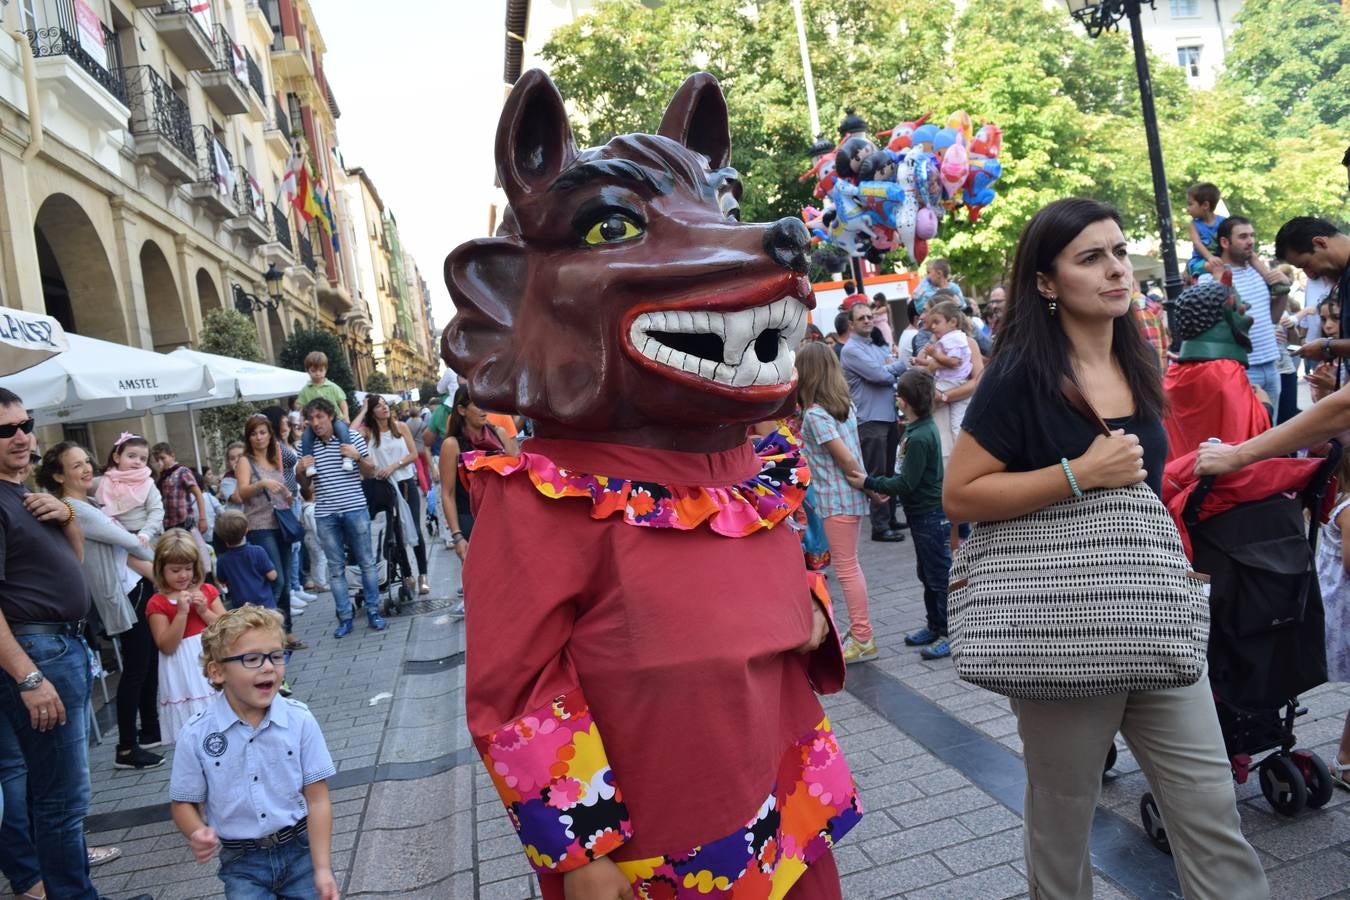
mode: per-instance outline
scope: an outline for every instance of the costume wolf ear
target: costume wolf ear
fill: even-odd
[[[727,167],[730,160],[730,139],[727,106],[719,84],[710,73],[698,72],[688,77],[677,91],[666,110],[657,133],[680,143],[709,159],[709,168],[714,171]]]
[[[544,191],[557,175],[571,164],[577,153],[573,136],[560,93],[546,74],[539,69],[532,69],[521,76],[512,89],[503,108],[496,136],[495,153],[499,180],[512,206],[516,206],[531,194]]]
[[[525,251],[514,238],[479,238],[460,245],[445,260],[444,277],[456,309],[456,315],[443,334],[441,352],[446,363],[469,378],[471,394],[476,402],[494,410],[511,411],[516,365],[516,350],[512,343],[527,274]]]

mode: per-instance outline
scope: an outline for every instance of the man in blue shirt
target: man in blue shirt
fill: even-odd
[[[849,309],[850,338],[843,346],[840,357],[857,415],[862,462],[869,476],[889,476],[894,474],[894,447],[898,445],[899,433],[895,401],[896,378],[907,369],[904,360],[890,361],[888,348],[874,344],[872,340],[873,323],[871,308],[860,302]],[[874,502],[871,509],[872,537],[874,541],[896,542],[904,540],[903,532],[891,527],[893,511],[891,502]]]

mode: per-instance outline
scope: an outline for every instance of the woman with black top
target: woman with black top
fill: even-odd
[[[1161,420],[1165,403],[1155,355],[1148,347],[1131,314],[1131,266],[1117,211],[1089,199],[1064,199],[1042,208],[1024,228],[1017,249],[1005,318],[991,360],[967,412],[945,477],[944,506],[952,521],[998,521],[1025,515],[1073,495],[1067,467],[1082,490],[1122,487],[1142,481],[1159,493],[1167,439]],[[1014,700],[1027,776],[1024,813],[1026,872],[1032,898],[1091,898],[1093,889],[1088,840],[1101,785],[1102,763],[1118,730],[1124,736],[1159,801],[1185,897],[1237,900],[1270,896],[1259,860],[1241,834],[1230,770],[1206,677],[1188,687],[1063,701]],[[1068,375],[1114,431],[1104,437],[1063,396],[1058,385]]]

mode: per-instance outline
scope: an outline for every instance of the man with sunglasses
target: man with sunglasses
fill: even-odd
[[[863,463],[869,475],[884,476],[894,475],[894,447],[898,444],[899,434],[895,396],[897,378],[907,367],[904,360],[891,361],[888,346],[879,336],[874,342],[872,310],[864,301],[851,306],[848,311],[851,335],[840,352],[840,359],[857,414],[860,447],[863,455]],[[904,540],[904,532],[891,527],[892,511],[890,502],[873,502],[871,510],[872,541],[895,542]]]
[[[29,492],[23,484],[33,464],[33,422],[19,396],[0,387],[0,669],[0,780],[3,784],[4,814],[0,837],[0,867],[16,894],[81,899],[98,897],[89,877],[83,827],[90,795],[87,753],[87,712],[91,678],[88,653],[82,634],[90,602],[81,567],[83,536],[71,505],[49,494]]]

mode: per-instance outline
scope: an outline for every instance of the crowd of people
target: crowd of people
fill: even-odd
[[[237,440],[228,442],[220,468],[184,466],[170,444],[123,432],[100,462],[81,444],[64,440],[39,455],[22,398],[0,388],[0,581],[0,664],[11,677],[0,747],[3,817],[0,867],[17,897],[95,898],[89,870],[121,855],[117,847],[86,847],[82,825],[90,791],[87,749],[90,673],[117,665],[115,769],[159,768],[175,745],[170,791],[174,817],[200,861],[220,853],[227,892],[278,891],[285,896],[335,896],[327,846],[332,823],[324,783],[334,770],[313,716],[291,697],[285,663],[307,645],[294,634],[294,620],[331,592],[337,640],[352,634],[358,605],[370,631],[383,631],[380,532],[397,526],[368,495],[388,488],[409,537],[402,586],[408,597],[429,594],[428,537],[447,513],[446,549],[472,531],[467,502],[455,503],[454,454],[444,473],[436,460],[447,432],[467,446],[485,442],[481,414],[450,377],[441,385],[458,407],[432,424],[439,397],[421,409],[371,393],[348,422],[348,394],[326,378],[327,358],[314,352],[304,361],[311,380],[287,408],[271,405],[248,417]],[[266,779],[267,790],[244,802],[226,783],[247,771]],[[454,488],[445,503],[435,502],[443,473]],[[300,755],[300,770],[280,763],[294,752]],[[285,717],[291,728],[265,728]],[[217,766],[232,758],[228,777]]]
[[[373,535],[371,491],[386,490],[395,519],[410,521],[406,591],[429,593],[428,548],[436,535],[464,562],[472,546],[473,516],[460,464],[465,452],[517,454],[530,423],[481,409],[452,372],[442,382],[443,399],[429,409],[397,408],[374,393],[352,414],[346,393],[326,379],[327,360],[317,352],[305,360],[311,382],[291,404],[250,415],[217,474],[181,465],[173,446],[124,432],[99,467],[87,448],[65,440],[36,458],[32,421],[20,397],[0,388],[0,664],[9,675],[0,725],[0,867],[18,897],[95,897],[88,868],[116,856],[113,848],[86,847],[81,824],[90,794],[87,755],[90,643],[115,639],[120,649],[115,767],[136,770],[158,767],[177,741],[169,790],[174,818],[199,862],[219,854],[226,888],[335,897],[329,854],[332,822],[325,782],[335,771],[314,717],[291,697],[285,664],[304,645],[293,622],[330,591],[338,640],[352,635],[359,605],[369,631],[381,632],[381,541]],[[1159,495],[1167,446],[1163,373],[1178,359],[1161,299],[1134,280],[1118,213],[1091,200],[1064,200],[1042,208],[1023,230],[1008,283],[991,288],[981,304],[961,291],[945,259],[932,259],[899,329],[886,299],[851,291],[829,336],[811,330],[796,354],[798,414],[787,426],[800,438],[811,473],[803,545],[809,567],[834,569],[849,623],[842,654],[850,665],[879,657],[858,550],[864,520],[872,541],[896,544],[911,535],[926,620],[903,640],[930,661],[951,655],[947,602],[951,561],[974,522],[1014,518],[1087,491],[1142,483]],[[1197,896],[1267,897],[1261,864],[1241,834],[1222,737],[1204,680],[1188,687],[1066,702],[1014,701],[1027,771],[1027,876],[1040,897],[1083,897],[1092,893],[1087,834],[1100,790],[1101,759],[1117,731],[1128,741],[1161,803],[1184,891]],[[1350,400],[1340,388],[1350,353],[1342,312],[1350,293],[1350,237],[1320,219],[1295,219],[1276,235],[1276,268],[1260,262],[1250,220],[1214,215],[1218,189],[1202,183],[1188,193],[1195,249],[1185,279],[1230,284],[1252,321],[1246,378],[1276,427],[1239,445],[1203,448],[1197,471],[1215,473],[1311,447],[1350,428]],[[1329,677],[1350,681],[1350,486],[1343,483],[1325,532],[1318,568],[1326,606]],[[1104,436],[1060,400],[1058,378],[1074,382],[1113,431]],[[242,799],[223,781],[245,771],[265,780],[265,788]],[[1299,414],[1296,366],[1305,360],[1316,406]],[[1350,790],[1349,719],[1332,776]],[[277,763],[299,752],[299,768]]]

